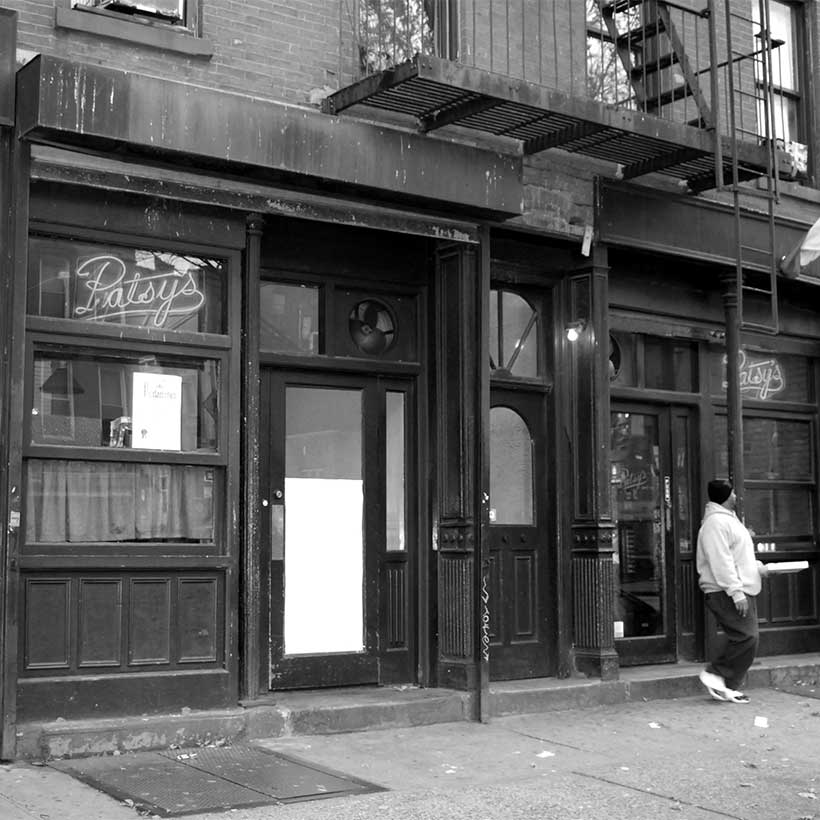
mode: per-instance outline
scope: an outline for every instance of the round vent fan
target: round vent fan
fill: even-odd
[[[349,332],[354,343],[362,352],[372,355],[384,354],[392,346],[395,336],[395,326],[393,318],[387,306],[378,300],[363,300],[354,307],[349,316]]]

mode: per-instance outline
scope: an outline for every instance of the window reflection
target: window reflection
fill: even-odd
[[[618,558],[616,621],[622,633],[615,636],[625,638],[664,634],[665,584],[665,547],[661,513],[660,455],[658,422],[654,415],[614,411],[611,416],[611,486],[613,513],[617,526]]]
[[[538,313],[523,297],[511,291],[493,289],[490,295],[490,347],[491,367],[496,376],[524,378],[539,378],[539,330]]]
[[[405,458],[405,394],[388,390],[386,397],[386,550],[391,551],[401,551],[406,549]]]
[[[267,351],[285,354],[314,355],[320,353],[319,289],[315,287],[268,282],[263,282],[260,286],[260,349]]]
[[[132,447],[187,451],[216,450],[218,429],[217,363],[213,361],[181,361],[165,357],[130,355],[107,356],[87,353],[67,356],[63,351],[35,353],[30,414],[32,443],[96,447]]]
[[[27,310],[30,315],[176,331],[225,333],[225,266],[224,261],[172,252],[87,243],[51,238],[31,238],[30,244],[29,280]]]
[[[530,525],[534,522],[533,485],[533,457],[531,436],[525,420],[513,409],[506,407],[493,407],[490,412],[490,474],[491,522],[499,524]]]
[[[284,576],[285,580],[284,627],[284,648],[287,655],[333,652],[359,652],[364,646],[364,607],[363,600],[364,554],[363,526],[362,391],[313,387],[288,387],[286,393],[285,522]],[[319,604],[322,612],[332,613],[330,617],[316,617]]]

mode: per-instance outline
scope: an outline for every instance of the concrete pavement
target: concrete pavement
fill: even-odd
[[[820,820],[820,687],[817,680],[805,680],[784,689],[758,688],[749,691],[753,698],[749,705],[717,703],[703,694],[672,699],[620,703],[497,718],[486,724],[460,722],[339,734],[271,738],[254,741],[269,748],[382,785],[389,791],[226,812],[232,820],[359,820],[374,818],[381,820],[524,820],[719,820]],[[0,767],[0,819],[8,820],[117,820],[139,816],[134,809],[50,768],[22,763]],[[187,815],[203,820],[222,814]]]

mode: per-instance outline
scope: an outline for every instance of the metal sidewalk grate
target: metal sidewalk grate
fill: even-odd
[[[191,814],[296,802],[378,791],[384,791],[383,787],[288,756],[254,746],[240,745],[231,747],[137,753],[93,758],[52,761],[49,765],[123,802],[127,801],[138,809],[164,817],[175,817]]]

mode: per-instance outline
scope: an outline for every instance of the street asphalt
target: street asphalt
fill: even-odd
[[[343,734],[305,736],[255,741],[267,748],[380,785],[387,791],[186,816],[195,820],[272,820],[525,820],[820,820],[820,686],[809,680],[788,690],[752,689],[750,705],[719,703],[707,695],[497,718],[486,724],[464,722]],[[138,810],[48,766],[16,763],[0,766],[0,820],[135,820]]]

